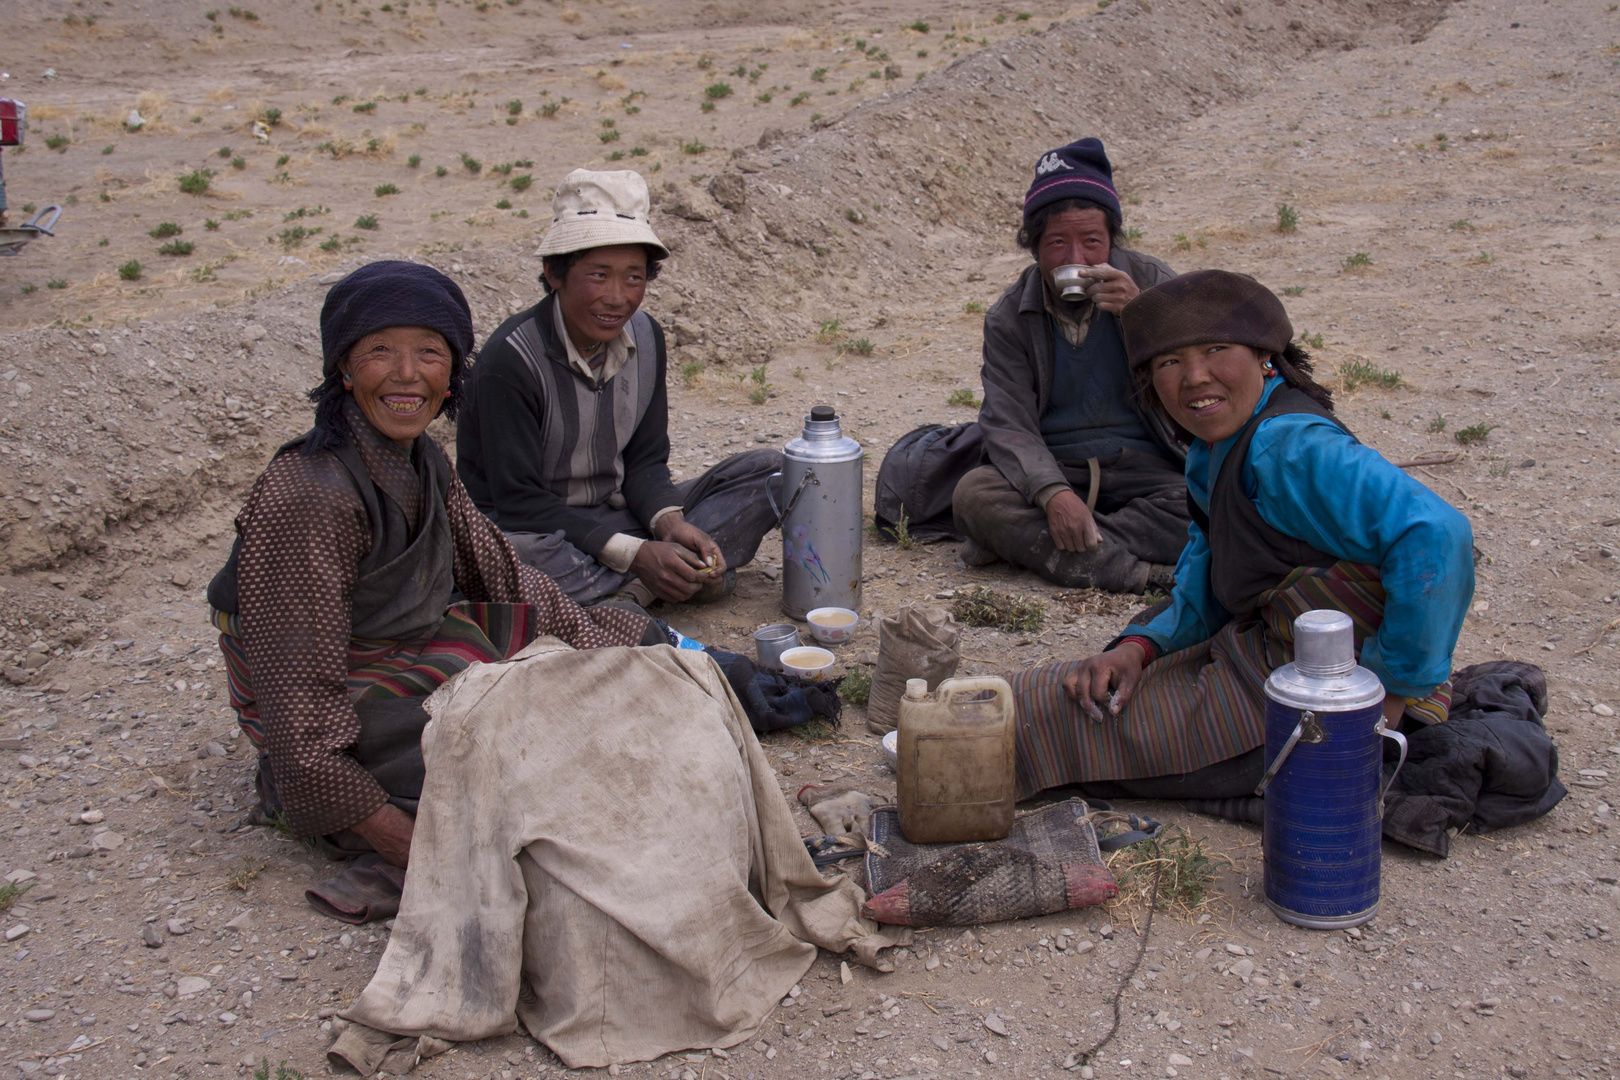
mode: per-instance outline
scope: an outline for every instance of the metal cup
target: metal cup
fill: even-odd
[[[759,667],[780,672],[785,671],[780,658],[784,652],[797,647],[801,644],[797,627],[791,623],[777,623],[762,627],[754,632],[757,663]]]
[[[1065,301],[1078,302],[1088,298],[1088,289],[1094,282],[1087,272],[1091,268],[1082,264],[1072,264],[1058,267],[1053,271],[1053,282],[1060,292],[1060,298]]]

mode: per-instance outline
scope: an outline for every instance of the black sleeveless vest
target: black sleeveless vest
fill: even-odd
[[[414,533],[401,508],[372,481],[352,438],[330,451],[345,468],[366,511],[371,533],[371,549],[359,565],[351,610],[351,637],[410,641],[433,631],[442,621],[454,589],[453,544],[445,509],[452,468],[439,445],[424,434],[418,437],[412,454],[421,483],[421,521]],[[206,593],[210,604],[217,610],[231,614],[238,613],[237,574],[242,538],[237,537],[226,565],[213,578]],[[282,446],[275,455],[298,451],[310,432]]]
[[[1270,526],[1243,489],[1241,474],[1255,432],[1262,421],[1278,415],[1309,414],[1326,418],[1354,437],[1333,413],[1293,386],[1285,386],[1274,392],[1266,407],[1248,421],[1225,458],[1210,495],[1210,509],[1207,516],[1188,493],[1189,513],[1206,535],[1211,549],[1210,580],[1213,595],[1234,618],[1253,618],[1262,594],[1278,585],[1291,572],[1300,567],[1324,568],[1340,561],[1338,556],[1323,552]]]

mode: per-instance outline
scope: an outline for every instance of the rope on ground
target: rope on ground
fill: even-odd
[[[1160,842],[1155,836],[1154,841],[1155,871],[1147,918],[1134,959],[1121,977],[1112,996],[1112,1017],[1107,1031],[1088,1049],[1076,1055],[1077,1065],[1089,1065],[1094,1055],[1098,1054],[1116,1036],[1121,1020],[1121,1000],[1125,989],[1135,975],[1143,959],[1151,931],[1154,913],[1156,909],[1164,862],[1160,858]]]

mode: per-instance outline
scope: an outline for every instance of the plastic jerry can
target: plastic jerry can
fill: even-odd
[[[931,695],[924,679],[908,679],[906,693],[900,703],[898,729],[898,808],[901,831],[911,843],[953,843],[1001,840],[1009,834],[1014,819],[1015,775],[1013,701],[1009,684],[998,676],[944,680]]]

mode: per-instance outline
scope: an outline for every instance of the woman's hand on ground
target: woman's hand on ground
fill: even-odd
[[[726,571],[725,559],[718,546],[707,533],[686,521],[678,510],[660,518],[656,532],[656,539],[677,544],[696,554],[709,568],[708,577],[717,577]]]
[[[367,818],[351,827],[389,862],[403,868],[407,866],[414,829],[414,818],[391,803],[386,803]]]
[[[1087,290],[1089,298],[1102,310],[1116,315],[1141,291],[1127,272],[1106,264],[1087,268],[1088,275],[1097,283]]]
[[[703,558],[693,551],[678,543],[657,540],[649,540],[642,543],[629,569],[657,597],[667,602],[678,603],[686,600],[696,593],[708,576],[702,572],[705,568]]]
[[[1398,730],[1406,708],[1406,698],[1401,695],[1388,693],[1383,702],[1382,710],[1386,729],[1393,731]]]
[[[1089,657],[1064,679],[1064,689],[1093,720],[1102,721],[1107,719],[1097,702],[1107,702],[1110,715],[1117,716],[1130,700],[1139,681],[1146,657],[1141,646],[1134,642],[1126,642],[1115,648]]]
[[[1083,500],[1072,490],[1059,491],[1047,503],[1045,507],[1049,528],[1055,544],[1062,551],[1073,552],[1090,551],[1101,544],[1101,535],[1091,511]]]

